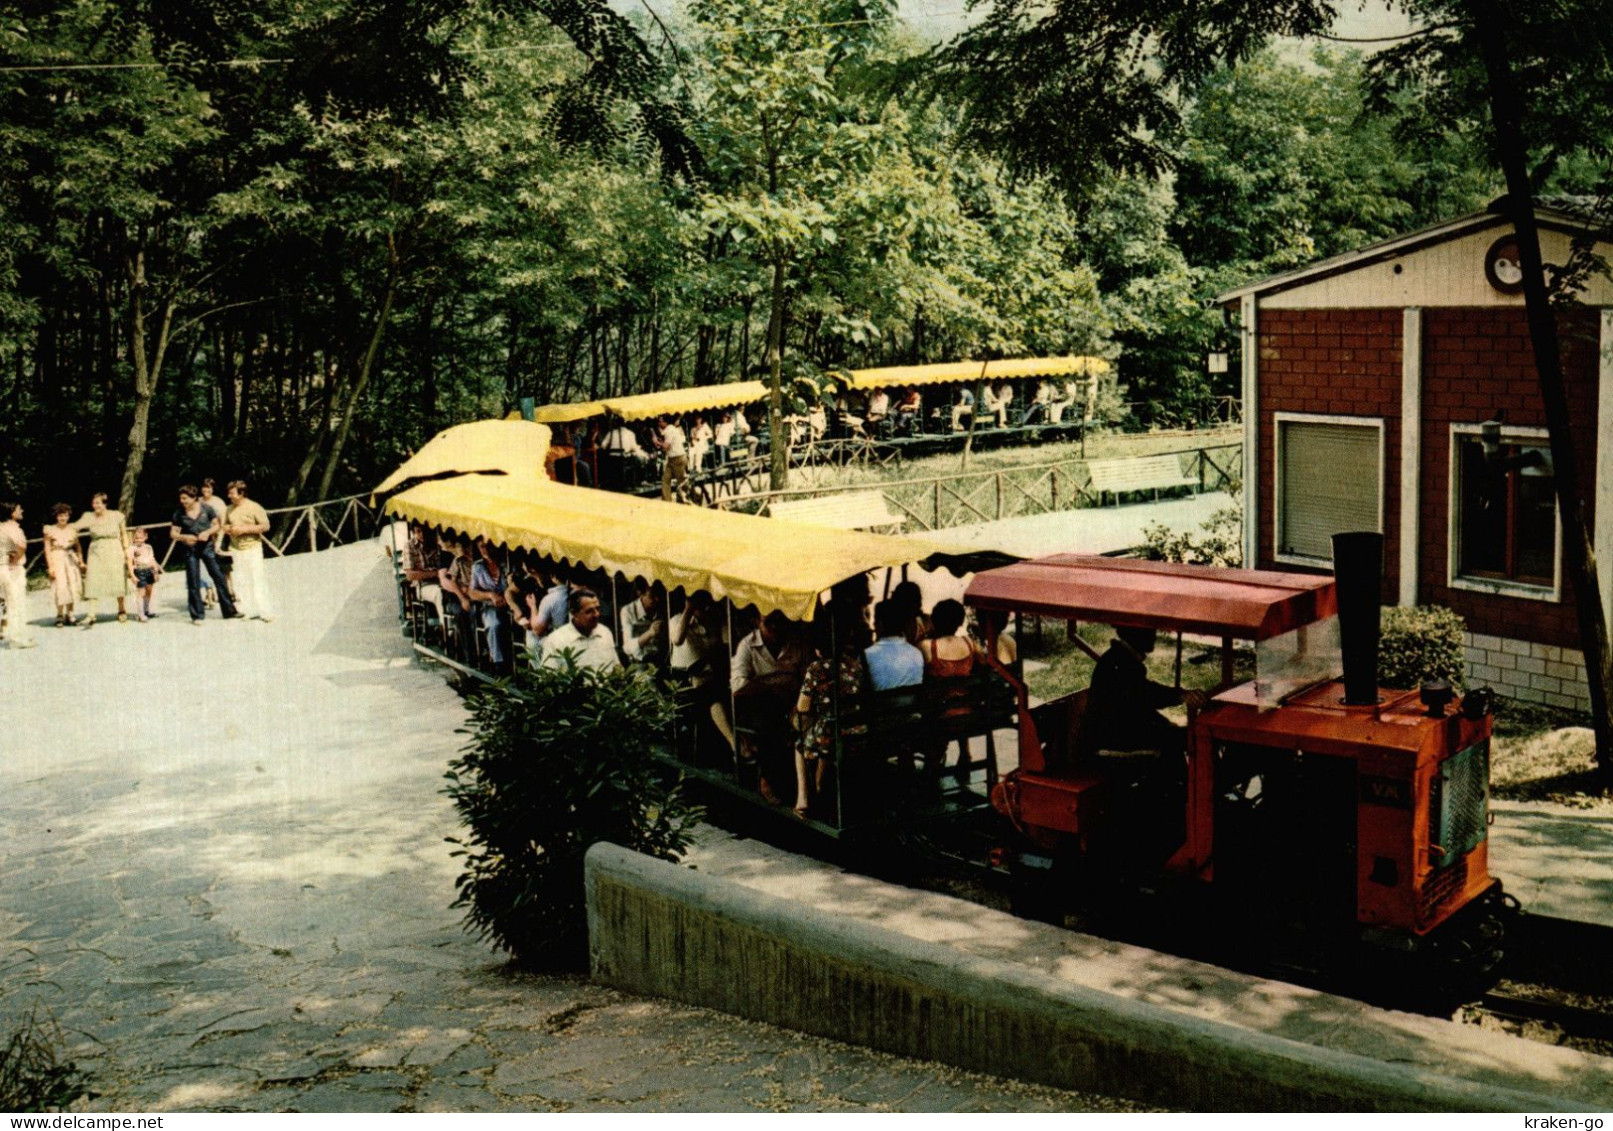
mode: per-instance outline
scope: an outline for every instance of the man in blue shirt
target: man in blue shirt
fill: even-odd
[[[903,635],[906,621],[903,609],[892,601],[886,600],[877,605],[875,611],[876,642],[864,651],[872,686],[876,691],[922,683],[924,662],[921,651],[908,642]]]
[[[170,538],[185,546],[187,554],[185,561],[189,610],[194,624],[201,624],[206,612],[200,585],[204,570],[211,578],[217,591],[220,610],[224,619],[242,619],[242,614],[236,609],[216,554],[216,543],[221,529],[217,515],[200,503],[200,491],[188,483],[179,490],[179,507],[171,519]]]

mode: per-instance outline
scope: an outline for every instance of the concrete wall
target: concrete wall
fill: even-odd
[[[1574,649],[1471,632],[1466,634],[1465,653],[1469,686],[1487,684],[1509,698],[1584,711],[1590,711],[1588,687],[1582,653]]]
[[[586,878],[592,970],[595,980],[633,993],[663,996],[877,1049],[1055,1086],[1119,1095],[1171,1108],[1205,1110],[1552,1110],[1561,1104],[1552,1098],[1458,1081],[1429,1071],[1300,1043],[1058,981],[1038,971],[978,957],[785,900],[603,843],[589,851]]]

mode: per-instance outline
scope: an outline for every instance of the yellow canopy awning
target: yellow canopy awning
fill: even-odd
[[[534,422],[549,424],[558,423],[571,423],[601,415],[605,412],[604,403],[597,401],[573,402],[541,405],[535,408],[532,418]]]
[[[401,518],[488,539],[506,547],[528,549],[548,558],[624,576],[659,581],[668,589],[702,590],[741,606],[756,604],[764,613],[777,610],[796,620],[810,619],[820,594],[840,581],[870,570],[912,563],[964,573],[1016,559],[992,551],[963,554],[928,540],[816,528],[780,520],[646,499],[544,481],[523,487],[513,481],[479,478],[425,482],[391,499],[386,509]]]
[[[1022,378],[1027,377],[1102,374],[1109,372],[1110,364],[1102,358],[1082,356],[1000,359],[987,362],[971,361],[853,370],[847,388],[857,390]]]
[[[383,494],[412,479],[435,478],[447,475],[503,475],[522,480],[542,480],[550,436],[549,428],[519,419],[495,419],[472,422],[451,427],[436,435],[372,491],[376,495]]]
[[[767,386],[759,380],[673,389],[652,393],[608,399],[602,402],[603,409],[630,421],[654,418],[663,413],[677,415],[758,402],[767,396]]]

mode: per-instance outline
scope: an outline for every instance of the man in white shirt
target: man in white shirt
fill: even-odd
[[[599,598],[590,589],[574,588],[568,599],[569,621],[543,638],[540,668],[561,669],[565,663],[564,657],[569,656],[576,667],[610,671],[620,667],[614,638],[610,630],[600,625],[601,609]]]
[[[665,458],[662,479],[662,499],[668,501],[672,500],[673,484],[677,482],[680,493],[686,490],[688,477],[687,454],[687,440],[683,430],[670,416],[662,415],[658,421],[659,431],[654,441]]]
[[[599,445],[599,450],[623,456],[631,456],[642,461],[648,458],[637,437],[621,418],[613,418],[615,424],[605,434]]]

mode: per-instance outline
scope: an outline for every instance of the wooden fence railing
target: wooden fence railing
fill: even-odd
[[[892,512],[903,515],[908,530],[929,531],[1030,515],[1060,512],[1099,504],[1084,461],[1074,460],[1056,463],[907,480],[893,483],[794,488],[783,491],[758,491],[715,499],[714,506],[760,514],[771,502],[821,497],[844,493],[880,492]],[[1240,481],[1242,443],[1179,450],[1173,453],[1183,460],[1183,474],[1197,479],[1200,490],[1219,490]]]
[[[372,507],[366,494],[268,510],[272,530],[265,536],[266,556],[278,557],[301,552],[312,552],[369,538],[379,529],[381,518],[377,509]],[[170,522],[138,523],[138,528],[145,530],[165,570],[177,544],[169,539]],[[41,539],[31,539],[28,563],[30,571],[43,567],[43,548]]]

